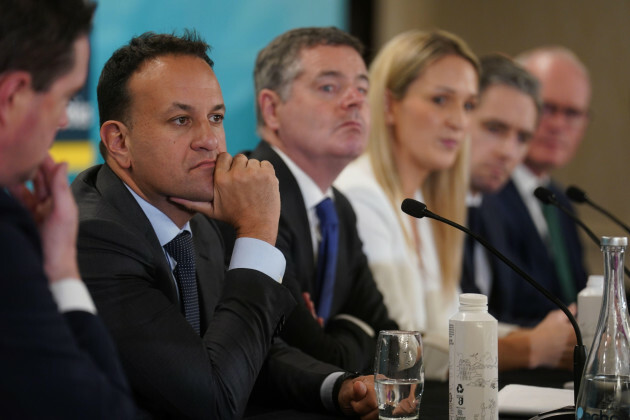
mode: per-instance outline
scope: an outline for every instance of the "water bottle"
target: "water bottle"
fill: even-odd
[[[498,420],[498,353],[497,320],[488,313],[487,296],[479,294],[460,294],[459,299],[459,312],[451,317],[449,321],[449,420],[478,419]]]
[[[577,301],[577,319],[580,330],[582,334],[584,344],[587,352],[590,350],[595,335],[603,298],[603,289],[604,275],[589,275],[586,287],[578,294]]]
[[[624,255],[627,244],[627,237],[602,237],[601,242],[604,259],[604,290],[602,306],[595,335],[582,377],[577,401],[576,420],[599,419],[617,420],[630,418],[630,325],[624,286]]]

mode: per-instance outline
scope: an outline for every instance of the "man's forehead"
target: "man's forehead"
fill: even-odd
[[[482,94],[480,102],[477,109],[476,114],[481,123],[488,123],[493,122],[523,130],[531,131],[535,129],[537,112],[536,104],[530,96],[514,87],[506,85],[499,84],[488,87]]]
[[[337,71],[341,73],[346,66],[351,65],[359,67],[362,71],[366,70],[365,62],[359,53],[353,47],[346,45],[317,45],[315,46],[302,48],[299,55],[299,60],[303,71],[311,67],[316,73],[325,72],[332,72]]]

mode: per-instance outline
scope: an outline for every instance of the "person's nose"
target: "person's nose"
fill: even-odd
[[[59,129],[63,129],[67,127],[69,124],[69,119],[67,107],[66,107],[62,113],[62,114],[59,121],[58,126]]]
[[[214,151],[220,146],[220,139],[222,132],[222,128],[213,126],[210,121],[205,121],[200,123],[196,130],[191,146],[195,150],[199,150]]]
[[[563,112],[559,110],[554,110],[556,111],[543,114],[541,121],[541,126],[551,131],[556,132],[562,129],[567,125],[567,120]]]
[[[355,107],[359,108],[363,106],[366,100],[366,96],[365,92],[361,90],[361,88],[355,86],[351,86],[346,89],[342,98],[342,105],[344,109]]]
[[[457,106],[453,105],[448,111],[447,120],[447,124],[452,128],[456,130],[467,130],[469,127],[469,122],[470,118],[469,114],[463,107],[458,105]]]
[[[504,160],[510,160],[515,159],[519,156],[519,151],[520,141],[518,132],[513,132],[508,135],[501,143],[500,148],[500,154]]]

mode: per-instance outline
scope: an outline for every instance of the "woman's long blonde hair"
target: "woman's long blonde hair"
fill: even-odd
[[[388,42],[380,51],[370,66],[370,80],[369,99],[372,125],[367,150],[377,180],[386,193],[392,205],[398,210],[404,197],[401,183],[394,160],[392,130],[386,123],[385,116],[387,94],[395,100],[401,100],[407,92],[409,86],[430,64],[447,55],[457,55],[470,62],[479,75],[479,61],[462,39],[445,31],[424,32],[415,30],[400,34]],[[429,209],[447,218],[463,223],[465,219],[466,204],[465,199],[468,186],[468,178],[469,140],[465,140],[453,166],[448,169],[434,172],[428,176],[422,188],[424,198]],[[434,223],[433,228],[444,288],[451,291],[460,280],[463,245],[463,237],[459,231],[442,223]],[[396,214],[410,244],[414,244],[410,234],[405,227],[401,211]]]

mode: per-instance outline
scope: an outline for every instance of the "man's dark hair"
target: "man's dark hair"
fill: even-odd
[[[363,55],[364,47],[359,39],[335,27],[307,27],[294,29],[286,32],[277,37],[258,53],[254,71],[254,81],[256,98],[262,89],[269,89],[279,94],[283,101],[287,99],[290,87],[293,82],[303,70],[300,65],[300,54],[302,50],[323,45],[328,46],[347,46],[354,49],[359,55]],[[264,124],[257,100],[256,107],[258,126],[261,128]]]
[[[151,32],[147,32],[139,36],[132,38],[128,44],[116,50],[106,63],[101,73],[97,87],[97,98],[101,125],[108,120],[120,121],[129,126],[132,124],[127,115],[131,100],[128,88],[128,82],[131,77],[145,62],[167,55],[187,55],[199,57],[212,67],[214,63],[209,57],[207,53],[210,47],[195,31],[185,30],[183,36],[177,36],[173,34],[158,34]],[[99,146],[101,154],[104,158],[107,152],[102,141]]]
[[[534,101],[539,116],[542,105],[540,94],[540,90],[539,81],[531,74],[520,65],[510,58],[498,53],[494,53],[485,56],[480,59],[481,71],[479,94],[482,98],[485,90],[489,87],[495,85],[503,85],[514,88],[527,95]]]
[[[0,74],[11,71],[26,71],[32,76],[32,88],[37,92],[47,91],[54,82],[73,68],[75,59],[73,43],[83,35],[88,35],[91,29],[93,16],[96,5],[90,1],[80,0],[0,0]]]

